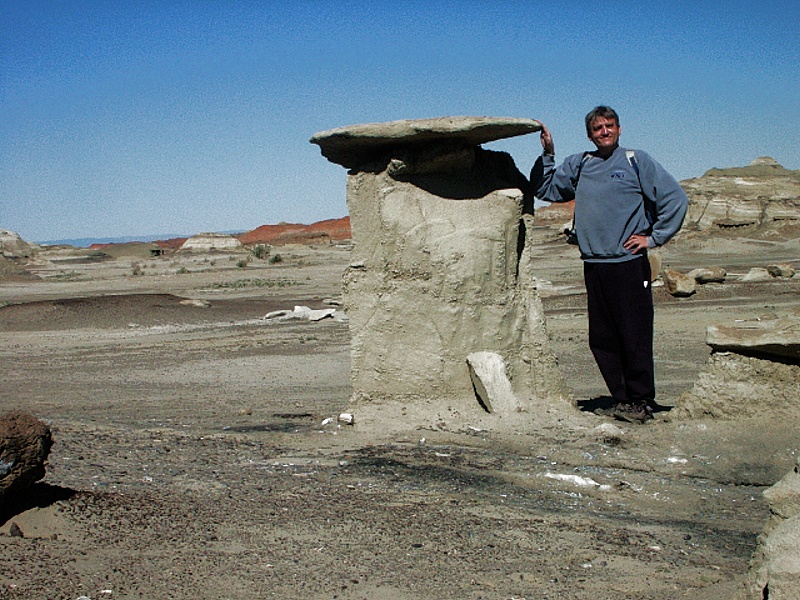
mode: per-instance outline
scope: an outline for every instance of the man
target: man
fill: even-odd
[[[688,198],[676,180],[658,163],[643,151],[627,151],[618,145],[621,131],[618,114],[608,106],[598,106],[585,117],[586,132],[596,151],[568,156],[556,169],[552,135],[544,125],[541,132],[542,155],[532,169],[531,180],[538,199],[551,202],[575,200],[574,224],[584,269],[584,278],[587,294],[590,348],[615,404],[612,414],[619,419],[631,422],[643,422],[651,418],[656,405],[653,354],[653,306],[650,265],[647,259],[647,250],[664,244],[679,231],[686,213]]]

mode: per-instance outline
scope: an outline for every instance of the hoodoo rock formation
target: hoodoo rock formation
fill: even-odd
[[[488,418],[498,426],[524,416],[533,404],[564,400],[565,387],[548,342],[525,230],[529,217],[523,217],[524,204],[531,201],[527,181],[508,154],[481,149],[481,143],[537,131],[542,127],[535,120],[476,117],[457,117],[361,125],[322,132],[310,138],[328,159],[349,168],[347,196],[354,245],[350,265],[344,276],[344,302],[351,328],[351,376],[356,423],[373,419],[427,422]],[[479,401],[466,357],[481,352],[496,353],[501,359],[491,363],[505,369],[496,380],[507,378],[520,403]],[[490,406],[513,406],[509,411],[491,410]]]
[[[749,417],[766,411],[775,416],[794,419],[800,417],[800,406],[796,400],[800,395],[800,311],[782,316],[769,316],[756,320],[739,322],[729,325],[715,325],[707,328],[706,343],[712,348],[712,353],[691,391],[683,393],[671,413],[674,418],[697,418],[708,416],[719,418]]]

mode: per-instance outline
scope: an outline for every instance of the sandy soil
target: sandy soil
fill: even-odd
[[[325,420],[347,410],[350,390],[347,322],[267,321],[266,312],[303,305],[318,309],[337,299],[349,252],[344,247],[283,248],[281,264],[258,260],[238,268],[241,256],[121,257],[111,261],[42,260],[37,270],[42,281],[0,281],[0,410],[29,410],[52,426],[55,442],[46,479],[0,515],[0,598],[100,598],[585,599],[731,599],[740,591],[757,538],[769,514],[761,492],[791,469],[800,444],[796,423],[775,422],[767,415],[752,421],[677,421],[665,410],[645,426],[616,423],[588,412],[605,393],[588,350],[579,260],[549,229],[541,228],[540,274],[551,342],[580,408],[567,418],[513,434],[484,431],[413,430],[383,435]],[[720,264],[730,272],[729,283],[702,287],[694,297],[676,300],[657,287],[656,355],[660,402],[669,408],[690,387],[709,354],[704,327],[796,306],[800,279],[745,284],[736,280],[752,266],[800,260],[797,244],[730,239],[710,244],[678,240],[665,250],[664,264],[682,269]],[[597,426],[614,423],[623,433],[610,437]]]

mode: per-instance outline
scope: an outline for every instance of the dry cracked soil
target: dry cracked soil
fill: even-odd
[[[796,425],[763,416],[745,421],[673,420],[668,409],[692,384],[711,352],[704,342],[705,327],[795,306],[800,280],[745,283],[736,279],[752,266],[799,261],[797,244],[730,238],[713,244],[676,240],[665,249],[665,264],[682,270],[719,264],[729,271],[728,283],[703,286],[693,298],[675,299],[656,287],[657,378],[663,410],[647,425],[620,424],[590,412],[605,392],[586,345],[585,305],[577,255],[548,228],[540,228],[539,270],[549,336],[578,407],[562,425],[552,420],[530,431],[504,432],[434,428],[364,433],[335,419],[349,407],[349,338],[346,321],[264,320],[267,312],[302,305],[320,309],[340,297],[341,276],[350,256],[347,247],[285,247],[282,262],[252,261],[244,268],[235,256],[164,257],[110,260],[42,260],[35,269],[41,281],[0,281],[0,412],[19,409],[33,413],[50,425],[55,439],[45,479],[0,513],[0,599],[232,598],[451,599],[726,599],[741,593],[750,560],[769,512],[761,492],[792,468],[800,442]],[[600,433],[604,422],[620,428],[619,436]]]

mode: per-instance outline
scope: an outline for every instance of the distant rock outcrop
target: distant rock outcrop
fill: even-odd
[[[294,244],[328,244],[332,242],[351,240],[350,217],[346,216],[338,219],[328,219],[309,225],[285,223],[280,223],[276,225],[263,225],[251,231],[236,236],[241,243],[246,245],[261,244],[277,245]]]
[[[16,232],[8,230],[0,230],[0,252],[4,258],[27,258],[33,255],[33,247],[23,240]]]
[[[25,266],[33,255],[36,247],[26,242],[15,232],[8,230],[0,230],[0,281],[39,279],[27,270]]]
[[[701,231],[737,228],[771,228],[789,225],[800,226],[800,171],[787,170],[771,157],[759,157],[747,167],[711,169],[701,177],[682,181],[681,184],[690,199],[687,217],[684,228]]]
[[[202,252],[225,251],[234,251],[242,249],[242,244],[238,239],[231,235],[215,233],[201,233],[187,239],[180,248],[180,252]]]

